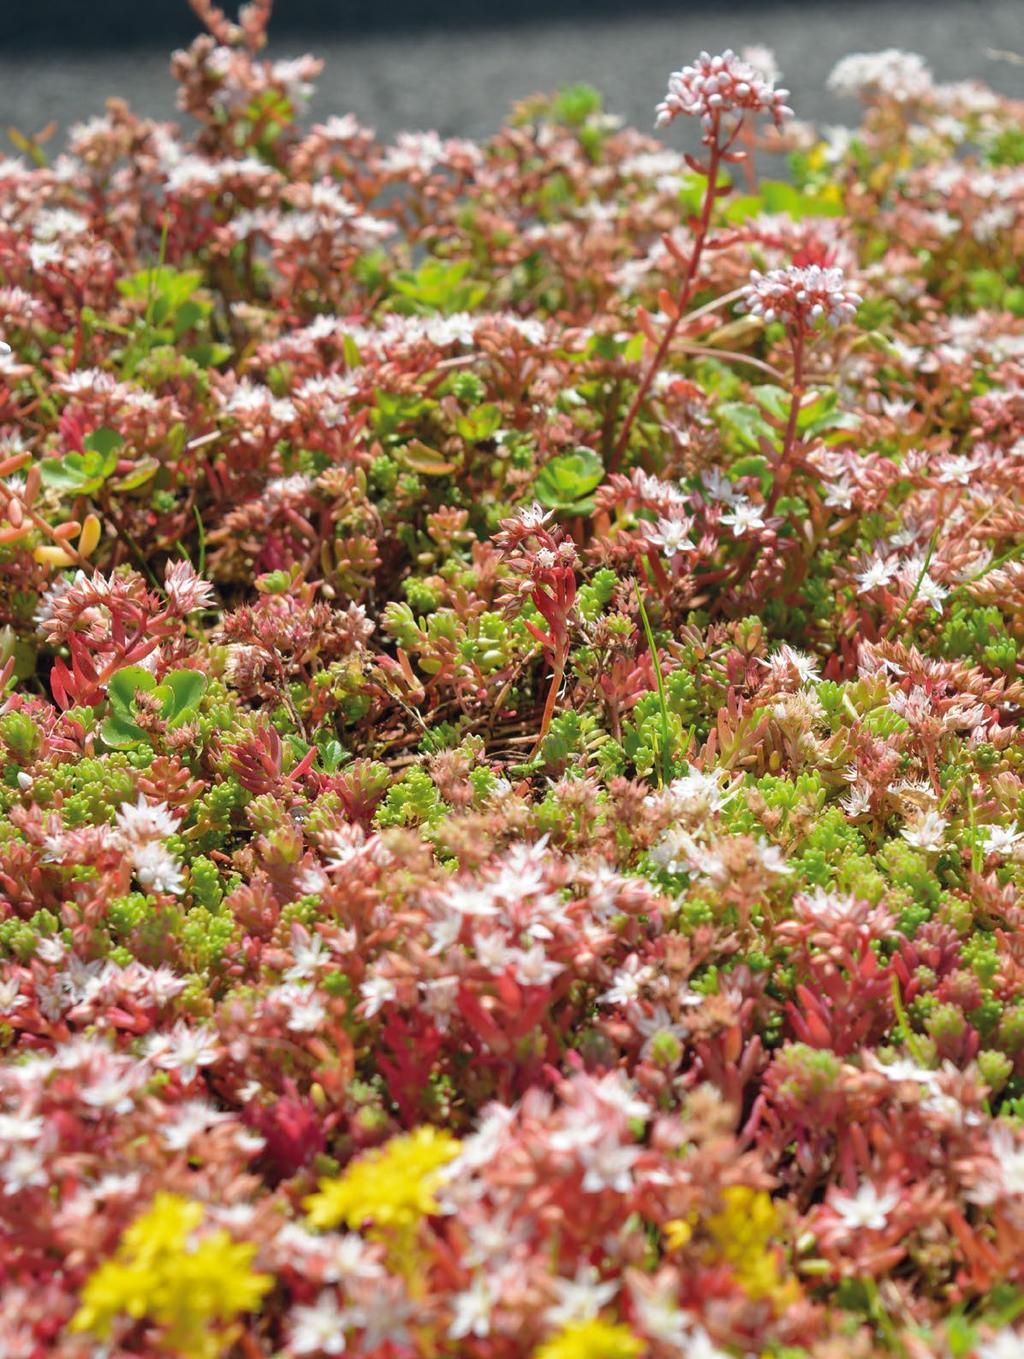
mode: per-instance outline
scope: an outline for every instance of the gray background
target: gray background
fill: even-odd
[[[857,121],[857,106],[828,96],[824,83],[835,61],[845,53],[893,46],[923,53],[940,79],[982,78],[1002,92],[1024,98],[1024,67],[986,57],[988,47],[1024,53],[1024,0],[851,0],[813,4],[776,0],[748,6],[705,0],[702,4],[652,12],[635,11],[624,3],[618,16],[522,24],[430,29],[414,32],[291,35],[273,40],[270,55],[291,56],[310,50],[327,61],[311,111],[315,117],[350,111],[385,136],[404,128],[434,128],[447,135],[483,136],[496,130],[515,99],[578,81],[589,81],[605,94],[607,107],[645,129],[652,126],[654,105],[663,96],[667,74],[700,50],[757,43],[774,47],[798,117],[831,123]],[[138,50],[63,51],[56,32],[51,47],[0,51],[0,131],[12,124],[32,134],[54,119],[62,126],[102,111],[107,95],[121,94],[140,112],[165,118],[176,117],[166,44]],[[91,0],[92,11],[102,13],[105,0]]]

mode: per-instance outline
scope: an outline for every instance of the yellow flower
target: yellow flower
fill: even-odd
[[[673,1219],[663,1224],[663,1235],[666,1247],[670,1251],[679,1250],[691,1240],[693,1233],[692,1225],[684,1219]]]
[[[103,1338],[109,1336],[114,1320],[123,1312],[137,1319],[144,1315],[149,1303],[151,1284],[148,1272],[140,1266],[125,1264],[109,1259],[99,1266],[88,1279],[83,1287],[81,1305],[69,1325],[72,1332],[89,1331]]]
[[[107,1339],[119,1315],[148,1319],[165,1328],[166,1347],[195,1359],[215,1359],[233,1339],[231,1329],[212,1330],[213,1322],[228,1322],[239,1313],[254,1309],[273,1281],[266,1275],[253,1273],[251,1266],[255,1246],[236,1242],[222,1229],[195,1240],[191,1239],[204,1218],[203,1205],[163,1191],[156,1196],[150,1208],[123,1232],[115,1257],[101,1264],[84,1284],[80,1308],[69,1325],[72,1332],[89,1332]]]
[[[318,1228],[331,1228],[343,1222],[355,1230],[370,1221],[378,1229],[408,1233],[422,1218],[438,1211],[434,1195],[441,1182],[443,1168],[459,1154],[460,1142],[447,1133],[426,1124],[408,1134],[394,1137],[386,1144],[351,1163],[339,1178],[321,1180],[319,1191],[304,1200],[310,1224]]]
[[[799,1287],[794,1279],[783,1281],[777,1254],[769,1246],[770,1239],[779,1232],[779,1216],[769,1194],[745,1186],[730,1186],[722,1192],[723,1210],[709,1219],[707,1225],[723,1256],[731,1266],[738,1282],[753,1299],[770,1298],[778,1308],[792,1304],[799,1295]]]
[[[596,1319],[570,1324],[534,1351],[533,1359],[637,1359],[646,1349],[646,1344],[626,1326]]]
[[[256,1249],[251,1243],[236,1243],[227,1231],[220,1229],[202,1238],[193,1250],[181,1258],[178,1266],[176,1283],[180,1286],[187,1284],[191,1310],[225,1318],[254,1309],[269,1286],[268,1276],[255,1274],[249,1268]]]
[[[155,1197],[149,1210],[134,1221],[123,1233],[118,1253],[132,1256],[140,1263],[146,1263],[163,1254],[179,1252],[183,1249],[188,1236],[200,1226],[204,1216],[203,1204],[166,1192],[159,1192]]]

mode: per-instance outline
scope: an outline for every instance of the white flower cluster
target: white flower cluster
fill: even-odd
[[[767,272],[751,271],[749,283],[744,287],[740,308],[769,322],[779,320],[809,327],[823,319],[835,327],[854,318],[862,297],[850,288],[841,269],[811,265],[804,267],[792,266]]]
[[[901,103],[915,102],[929,95],[934,88],[931,73],[921,56],[890,47],[879,52],[851,54],[839,61],[828,78],[827,87],[838,95],[866,100],[885,98]]]
[[[772,78],[728,50],[714,57],[703,51],[694,64],[670,74],[666,99],[657,107],[657,124],[664,128],[680,115],[700,117],[707,132],[721,118],[737,115],[741,118],[748,113],[767,113],[778,128],[794,112],[784,103],[790,91],[775,88]]]
[[[165,802],[150,803],[141,792],[136,803],[123,802],[117,815],[114,836],[117,846],[131,862],[136,879],[145,891],[180,895],[185,887],[179,859],[162,841],[176,832],[178,823]]]
[[[168,561],[165,570],[165,589],[172,612],[180,616],[184,616],[198,609],[208,607],[212,601],[214,592],[211,584],[199,577],[189,562],[185,561],[174,562]]]

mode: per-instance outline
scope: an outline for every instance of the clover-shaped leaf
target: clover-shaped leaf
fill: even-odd
[[[169,673],[159,685],[152,673],[139,666],[129,666],[115,673],[109,682],[107,692],[111,711],[100,727],[102,738],[109,747],[120,748],[148,741],[147,733],[136,723],[135,699],[140,692],[153,693],[161,701],[160,715],[169,728],[180,726],[194,715],[207,687],[207,678],[197,671],[179,670]]]
[[[592,505],[589,495],[599,485],[604,473],[604,466],[599,456],[590,448],[580,447],[552,459],[542,468],[534,484],[535,496],[545,508],[579,514],[589,513]]]
[[[166,693],[169,697],[165,698],[162,716],[170,727],[181,725],[194,714],[206,690],[207,680],[205,675],[197,671],[183,669],[171,672],[157,689],[157,693],[162,695]]]
[[[60,458],[43,460],[40,471],[43,481],[57,489],[78,495],[95,494],[116,468],[123,439],[117,432],[102,426],[88,435],[84,440],[82,453],[72,451]]]

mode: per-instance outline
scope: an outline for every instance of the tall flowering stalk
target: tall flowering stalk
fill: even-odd
[[[702,52],[695,63],[671,74],[666,98],[657,106],[657,125],[665,128],[679,116],[698,117],[702,125],[702,143],[707,149],[706,161],[687,154],[686,163],[706,180],[704,197],[689,253],[685,258],[672,239],[665,237],[665,247],[685,272],[675,298],[663,295],[662,303],[668,314],[668,323],[621,426],[610,461],[610,471],[617,471],[623,460],[633,425],[670,347],[697,286],[702,255],[707,247],[715,202],[729,192],[730,185],[719,185],[719,171],[724,164],[743,162],[748,152],[735,148],[749,117],[765,113],[779,129],[793,111],[784,103],[789,91],[775,88],[774,82],[728,49],[718,57]]]
[[[778,453],[772,465],[772,484],[761,517],[768,521],[789,484],[798,461],[798,426],[800,413],[806,394],[806,364],[808,351],[822,325],[835,328],[854,319],[862,297],[849,287],[841,268],[791,265],[764,273],[753,270],[739,303],[739,309],[767,323],[778,322],[784,326],[792,360],[789,407]],[[741,579],[757,548],[753,540],[734,573],[737,579]],[[804,462],[807,469],[816,475],[816,470]]]
[[[804,267],[795,265],[765,273],[752,271],[739,305],[741,309],[767,323],[778,321],[785,326],[793,363],[790,412],[783,441],[782,462],[786,459],[795,439],[798,416],[805,390],[804,379],[806,351],[816,329],[823,323],[834,328],[854,318],[862,297],[848,286],[842,270],[812,265]]]

